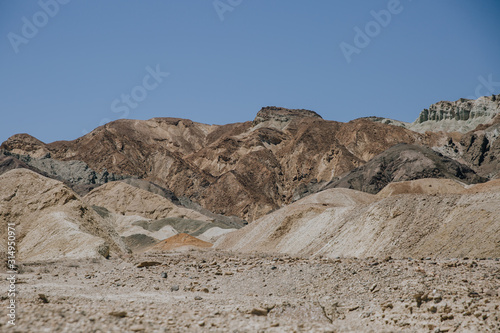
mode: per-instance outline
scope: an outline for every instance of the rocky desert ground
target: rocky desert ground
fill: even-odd
[[[393,258],[303,258],[285,255],[241,254],[209,250],[186,250],[188,251],[125,256],[121,258],[74,260],[23,263],[18,276],[19,299],[18,310],[19,322],[12,332],[286,332],[498,332],[500,328],[500,261],[492,258],[471,259]],[[2,297],[0,315],[5,318],[7,301]],[[3,323],[0,330],[5,331],[7,326]]]
[[[118,120],[100,127],[76,140],[45,143],[27,134],[16,134],[0,145],[0,254],[4,263],[0,269],[3,292],[0,296],[0,332],[441,332],[500,332],[500,323],[500,109],[500,95],[432,104],[412,124],[376,117],[357,119],[347,123],[325,120],[314,111],[264,106],[250,122],[211,126],[177,118],[155,118],[148,120]]]

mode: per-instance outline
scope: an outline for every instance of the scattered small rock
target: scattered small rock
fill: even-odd
[[[250,312],[250,314],[258,316],[267,316],[268,312],[267,310],[260,308],[253,308]]]
[[[38,295],[39,300],[43,301],[41,302],[46,304],[49,303],[49,301],[45,294],[40,294],[42,293],[38,294]]]
[[[435,303],[438,303],[442,301],[442,296],[441,294],[437,294],[433,296],[433,299]]]
[[[442,315],[441,316],[441,321],[451,320],[454,319],[454,315],[450,314],[444,314]]]
[[[381,306],[382,310],[385,311],[387,309],[393,309],[394,306],[393,305],[391,302],[385,302],[387,303],[383,303]]]
[[[122,318],[127,316],[127,312],[123,311],[112,311],[114,312],[110,312],[109,315],[116,317]]]
[[[161,263],[160,262],[152,261],[144,261],[146,262],[142,262],[137,265],[137,268],[139,268],[155,266],[161,265]]]
[[[131,331],[136,332],[140,332],[145,330],[145,327],[143,325],[135,324],[137,325],[132,325],[130,328]]]

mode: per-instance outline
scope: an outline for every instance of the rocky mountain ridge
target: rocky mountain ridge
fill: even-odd
[[[315,181],[328,181],[357,167],[393,145],[401,142],[412,143],[422,143],[426,140],[423,135],[406,130],[364,120],[357,120],[347,123],[322,120],[318,117],[295,117],[287,123],[286,129],[280,130],[270,126],[265,128],[266,120],[253,128],[251,122],[216,126],[200,124],[187,120],[167,118],[157,118],[146,121],[130,120],[120,120],[107,124],[76,140],[46,144],[28,138],[33,144],[25,146],[21,143],[26,137],[14,136],[2,144],[2,148],[27,155],[42,151],[50,154],[51,158],[63,161],[78,160],[85,162],[93,170],[101,172],[105,169],[111,173],[124,176],[133,175],[154,183],[175,193],[176,197],[186,197],[213,212],[225,215],[235,215],[248,220],[252,220],[291,201],[297,184]]]
[[[442,170],[444,164],[436,161],[429,170],[402,178],[386,177],[388,181],[416,179],[433,175],[463,178],[455,172],[469,168],[465,182],[485,181],[482,177],[493,178],[497,176],[499,156],[498,123],[483,124],[478,130],[464,134],[437,132],[420,133],[401,126],[393,126],[374,119],[357,119],[346,123],[324,120],[317,113],[308,110],[265,107],[260,110],[253,121],[223,125],[208,125],[177,118],[154,118],[146,121],[121,119],[107,124],[73,141],[60,141],[46,144],[26,134],[14,135],[0,146],[10,154],[17,154],[32,165],[70,181],[79,181],[72,176],[73,170],[86,170],[85,179],[101,183],[112,180],[134,177],[158,187],[171,194],[172,198],[181,198],[213,213],[229,216],[233,215],[251,221],[309,194],[323,189],[325,185],[337,182],[396,144],[406,144],[431,148],[441,154],[438,159],[451,159],[463,165],[452,172]],[[483,107],[492,108],[483,113],[469,111],[469,118],[493,115],[497,109],[491,97],[485,97],[473,102],[463,101],[463,110]],[[454,105],[441,102],[430,108],[432,115],[422,118],[422,124],[438,119],[451,120],[437,109],[452,113]],[[457,112],[459,120],[466,117],[467,111]],[[65,172],[53,170],[60,163]],[[386,184],[381,182],[376,191]]]
[[[500,95],[493,95],[489,96],[482,96],[475,100],[469,99],[461,98],[456,101],[440,101],[421,111],[417,119],[412,123],[405,122],[387,118],[379,117],[366,117],[370,120],[387,124],[404,127],[416,132],[424,133],[428,131],[433,132],[455,132],[466,133],[475,130],[478,126],[482,126],[492,124],[495,118],[500,115]]]
[[[422,111],[417,119],[409,128],[418,132],[442,130],[448,132],[456,131],[464,133],[474,130],[477,126],[488,123],[500,113],[500,96],[493,95],[491,96],[484,96],[474,100],[466,99],[462,98],[453,102],[443,101],[433,104],[429,108]]]

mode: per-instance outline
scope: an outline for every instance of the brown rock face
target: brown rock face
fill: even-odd
[[[256,117],[253,122],[253,126],[254,125],[271,120],[282,122],[288,122],[295,118],[301,118],[310,117],[322,119],[322,117],[313,111],[302,109],[288,109],[280,107],[269,106],[263,108],[257,113]]]
[[[469,132],[462,137],[460,143],[463,148],[463,158],[468,164],[479,172],[492,178],[499,175],[500,165],[500,140],[498,139],[500,136],[500,117],[497,117],[491,126],[480,126],[474,131]]]
[[[350,173],[339,180],[327,185],[326,188],[333,188],[337,187],[348,188],[370,193],[375,194],[392,182],[397,182],[415,180],[425,178],[435,178],[450,179],[467,184],[471,184],[480,182],[484,182],[488,179],[479,176],[469,167],[450,158],[444,156],[427,147],[403,144],[399,144],[392,147],[383,152],[372,159],[367,163],[351,171]]]
[[[345,123],[324,120],[313,111],[269,107],[261,109],[253,122],[238,123],[219,126],[196,123],[189,120],[174,118],[156,118],[145,121],[135,120],[118,120],[105,125],[84,136],[72,141],[62,141],[44,144],[31,137],[16,136],[6,141],[1,148],[14,149],[20,154],[29,154],[35,151],[47,151],[54,160],[81,160],[97,172],[107,171],[117,175],[134,175],[157,184],[174,192],[177,197],[187,197],[213,212],[228,215],[235,215],[251,221],[296,199],[297,189],[308,184],[328,182],[364,164],[373,157],[398,143],[421,144],[434,140],[435,135],[415,133],[407,129],[361,119]]]
[[[2,144],[1,148],[8,150],[14,153],[18,153],[30,155],[34,157],[39,157],[43,156],[49,152],[45,147],[45,143],[28,134],[22,133],[24,134],[17,134],[12,136]]]

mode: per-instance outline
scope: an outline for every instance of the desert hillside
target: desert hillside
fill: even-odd
[[[386,198],[371,196],[362,192],[340,189],[331,189],[307,197],[264,217],[241,229],[225,236],[217,241],[216,248],[237,251],[254,252],[283,253],[293,255],[325,256],[330,258],[341,257],[351,257],[366,258],[372,256],[380,258],[390,256],[397,258],[419,257],[438,257],[445,258],[468,257],[498,257],[500,253],[500,205],[500,191],[459,194],[422,194],[408,181],[405,185],[411,194],[391,194]],[[318,194],[323,195],[322,200],[315,200]],[[449,185],[443,189],[448,192]]]
[[[16,183],[16,170],[29,170],[49,186],[64,187],[90,210],[96,221],[113,229],[109,231],[127,245],[127,250],[144,251],[163,240],[178,234],[188,234],[226,249],[270,251],[310,255],[321,252],[354,256],[423,254],[444,256],[495,255],[496,213],[494,207],[483,219],[483,206],[496,207],[497,194],[487,193],[482,189],[493,189],[498,173],[499,98],[494,95],[473,100],[461,99],[455,102],[439,102],[422,111],[413,125],[376,117],[358,119],[344,123],[324,119],[314,111],[269,106],[262,108],[252,121],[223,125],[209,125],[178,118],[155,118],[148,120],[119,120],[111,122],[73,141],[60,141],[46,144],[28,134],[14,135],[1,145],[0,171],[9,187]],[[461,228],[478,239],[492,237],[491,243],[464,250],[461,236],[452,233]],[[452,235],[451,244],[435,249],[424,244],[437,242],[439,237]],[[416,236],[412,228],[420,228],[423,222],[426,232],[410,239],[399,231],[406,224],[408,235]],[[341,243],[344,238],[360,240],[355,254],[350,242]],[[395,207],[403,207],[397,217],[391,217]],[[450,221],[443,230],[441,221]],[[391,232],[378,234],[380,228]],[[439,199],[427,200],[428,195]],[[293,249],[285,244],[294,243]]]
[[[119,120],[109,123],[74,141],[60,141],[46,144],[27,134],[14,135],[2,144],[2,154],[38,170],[43,174],[67,182],[81,195],[105,183],[123,179],[140,178],[168,191],[178,198],[185,198],[200,205],[211,212],[252,221],[268,213],[329,185],[365,190],[361,185],[345,185],[360,176],[348,174],[362,168],[363,173],[378,172],[378,167],[389,167],[391,171],[369,191],[374,194],[389,182],[433,177],[438,178],[462,179],[466,184],[479,182],[498,176],[498,120],[498,100],[492,102],[492,97],[483,97],[475,101],[441,102],[431,107],[426,116],[420,116],[419,121],[428,125],[425,133],[416,132],[413,127],[397,126],[396,122],[384,122],[377,118],[357,119],[347,123],[325,120],[313,111],[266,107],[260,110],[253,121],[223,125],[208,125],[177,118],[155,118],[148,120]],[[461,124],[472,119],[475,127],[463,134],[450,126],[450,133],[442,131],[441,122]],[[398,144],[410,144],[415,153],[424,155],[403,158],[388,149]],[[388,161],[386,166],[378,166],[381,158]],[[372,160],[381,153],[389,156]],[[484,112],[473,111],[481,107]]]
[[[27,261],[38,260],[53,260],[67,258],[107,257],[111,254],[115,255],[127,252],[127,248],[112,226],[108,224],[90,207],[86,204],[70,189],[60,182],[47,178],[27,169],[14,169],[0,176],[0,222],[5,227],[0,231],[1,237],[0,241],[3,257],[6,257],[7,241],[7,223],[14,223],[17,232],[16,236],[19,250],[19,260]]]

